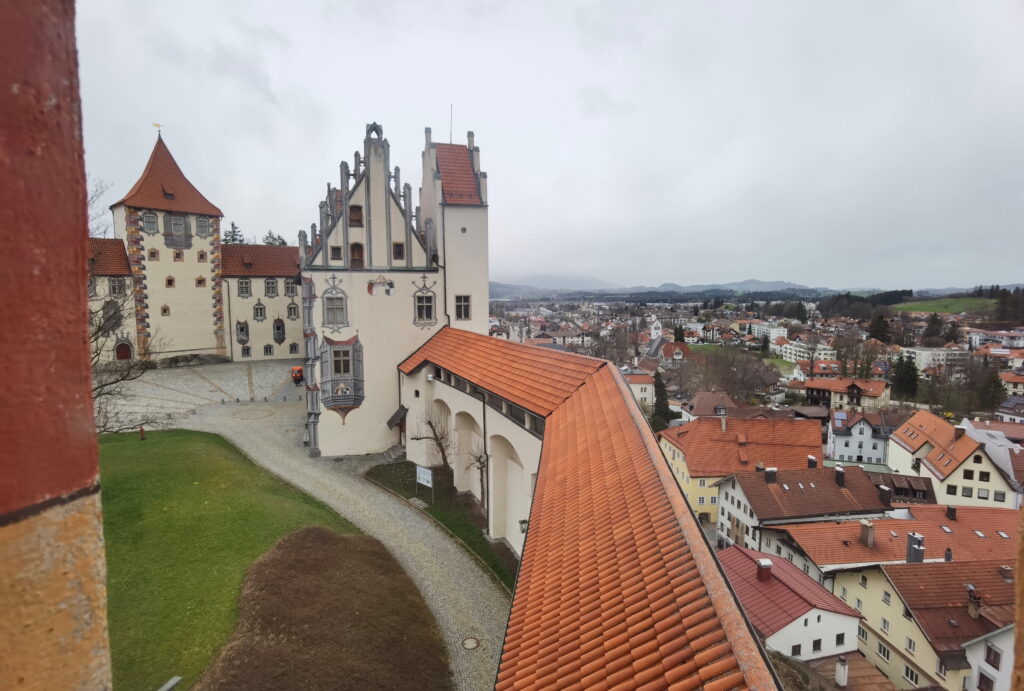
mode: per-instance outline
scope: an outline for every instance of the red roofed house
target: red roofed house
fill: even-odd
[[[765,641],[766,647],[794,659],[805,660],[852,652],[857,649],[857,629],[861,616],[857,611],[831,593],[791,563],[776,556],[736,546],[718,552],[717,556],[742,608],[756,631]]]
[[[754,472],[758,466],[785,469],[806,468],[808,456],[821,454],[821,426],[816,420],[774,419],[738,419],[722,417],[701,417],[679,426],[669,428],[658,433],[661,448],[691,507],[701,520],[713,523],[718,519],[718,489],[714,483],[733,473]]]
[[[134,293],[131,323],[138,349],[143,353],[157,358],[189,354],[228,355],[225,328],[226,317],[220,277],[220,209],[207,200],[184,175],[160,135],[142,175],[124,197],[112,205],[114,238],[125,245],[132,279],[129,284]]]
[[[649,415],[654,405],[654,380],[653,376],[645,372],[641,373],[628,373],[624,375],[632,393],[637,402],[646,415]]]
[[[303,341],[302,317],[298,293],[299,249],[292,246],[225,244],[222,248],[222,287],[229,310],[230,336],[228,340],[228,355],[233,359],[246,359],[300,358],[300,345]]]
[[[821,405],[836,410],[860,410],[868,412],[875,412],[890,405],[890,388],[885,380],[869,380],[838,377],[834,378],[809,378],[804,382],[808,405]]]
[[[133,317],[135,305],[132,289],[132,277],[124,244],[121,240],[110,238],[89,238],[88,276],[88,294],[91,356],[93,364],[115,360],[128,360],[138,357],[135,321]]]

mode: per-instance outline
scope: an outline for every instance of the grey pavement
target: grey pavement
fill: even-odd
[[[364,532],[382,541],[417,585],[438,624],[447,645],[456,687],[461,690],[492,689],[510,605],[508,593],[491,578],[488,571],[435,523],[404,500],[381,489],[361,476],[364,470],[384,460],[382,456],[309,459],[302,444],[304,407],[286,376],[291,363],[251,363],[248,368],[239,368],[237,364],[159,371],[187,374],[191,383],[184,386],[174,378],[147,383],[185,388],[204,376],[210,380],[206,389],[196,383],[192,397],[198,403],[168,426],[222,434],[259,465],[339,512]],[[243,404],[222,404],[209,388],[231,392],[248,385],[249,374],[257,364],[275,364],[256,376],[259,390],[273,400],[263,404],[261,395],[255,396],[259,402]],[[480,647],[469,651],[461,645],[466,638],[478,638]],[[201,404],[196,396],[215,399],[216,403]],[[214,368],[237,368],[233,372]]]

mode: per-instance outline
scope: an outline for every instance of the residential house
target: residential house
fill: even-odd
[[[624,376],[635,399],[646,415],[650,415],[654,405],[655,400],[654,391],[654,380],[652,376],[644,371],[639,373],[626,373]]]
[[[884,410],[873,412],[864,412],[840,410],[832,410],[830,416],[826,447],[826,457],[835,460],[885,465],[887,461],[888,440],[894,430],[906,422],[910,416]]]
[[[903,347],[901,353],[913,362],[919,372],[928,368],[965,365],[971,355],[966,349],[959,346],[951,347]]]
[[[869,380],[838,377],[828,379],[814,378],[808,379],[804,384],[808,403],[812,405],[823,405],[835,410],[854,410],[872,412],[888,407],[890,402],[890,388],[884,380]]]
[[[1010,396],[995,410],[995,415],[998,420],[1006,422],[1024,423],[1024,396]]]
[[[137,332],[135,316],[136,303],[134,295],[132,274],[124,243],[119,239],[89,238],[88,278],[88,297],[90,321],[90,354],[93,364],[117,360],[130,360],[140,356],[137,351]]]
[[[221,247],[222,292],[228,307],[230,336],[228,340],[228,355],[233,359],[275,359],[300,357],[300,345],[304,341],[298,281],[299,267],[298,248],[285,246],[226,244]],[[196,283],[204,279],[197,277]]]
[[[759,472],[733,474],[717,483],[719,497],[718,544],[723,545],[740,545],[748,548],[762,550],[762,530],[767,526],[797,522],[847,520],[866,517],[880,518],[891,508],[892,488],[879,489],[861,468],[832,468],[818,467],[816,458],[809,455],[806,468],[785,470],[766,468]]]
[[[1016,370],[1000,372],[999,376],[1002,381],[1005,388],[1009,395],[1014,396],[1024,395],[1024,371]]]
[[[659,442],[671,470],[691,507],[703,522],[717,522],[718,481],[732,473],[753,472],[758,466],[791,469],[806,467],[808,455],[820,453],[820,426],[813,420],[777,419],[732,419],[725,417],[701,417],[682,425],[658,432]]]
[[[769,649],[797,660],[810,660],[834,655],[854,652],[857,648],[856,632],[861,615],[788,562],[754,550],[733,546],[716,554],[748,620]]]
[[[791,340],[777,347],[777,351],[780,357],[790,362],[796,362],[800,360],[835,360],[837,354],[835,348],[825,343],[800,340]]]
[[[1021,508],[1021,499],[1019,478],[1024,469],[1021,464],[1020,445],[1012,443],[1001,432],[976,428],[966,419],[957,427],[928,411],[919,411],[889,437],[887,464],[896,472],[908,475],[930,476],[937,486],[937,493],[945,503],[962,506],[988,506],[1004,508]]]

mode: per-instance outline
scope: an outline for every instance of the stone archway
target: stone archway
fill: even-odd
[[[473,465],[474,457],[478,455],[484,451],[484,440],[481,427],[470,413],[460,411],[455,417],[455,450],[453,463],[454,481],[457,490],[461,492],[470,491],[480,503],[485,503],[480,480],[480,470]]]
[[[526,471],[521,459],[513,446],[503,435],[490,436],[490,488],[491,502],[489,514],[489,531],[492,538],[505,538],[517,554],[521,554],[525,536],[520,526],[520,521],[528,520],[532,496],[532,479]]]
[[[115,360],[128,360],[132,359],[132,349],[130,343],[122,342],[115,345]]]

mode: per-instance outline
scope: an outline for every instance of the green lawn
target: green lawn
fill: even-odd
[[[975,313],[984,313],[992,311],[996,303],[996,299],[988,298],[966,297],[968,298],[943,298],[928,300],[905,302],[894,305],[892,309],[905,312],[929,312],[958,314],[962,312]]]
[[[700,353],[719,350],[722,346],[715,344],[688,344],[689,349],[694,352]]]
[[[370,469],[366,474],[369,478],[407,498],[417,496],[428,505],[427,512],[463,541],[491,570],[498,578],[510,588],[514,587],[515,577],[501,559],[497,556],[481,530],[472,521],[466,508],[460,504],[437,495],[435,503],[431,503],[431,489],[415,484],[415,464],[408,461],[379,465]]]
[[[763,358],[765,362],[774,365],[779,370],[781,374],[788,376],[793,372],[795,364],[780,358],[765,358]]]
[[[148,432],[146,442],[131,434],[103,436],[100,441],[102,493],[108,574],[108,610],[115,689],[154,690],[176,674],[185,678],[180,688],[188,689],[234,631],[240,587],[247,567],[285,535],[306,525],[323,525],[340,532],[359,532],[338,514],[254,465],[229,442],[216,435],[184,431]]]

